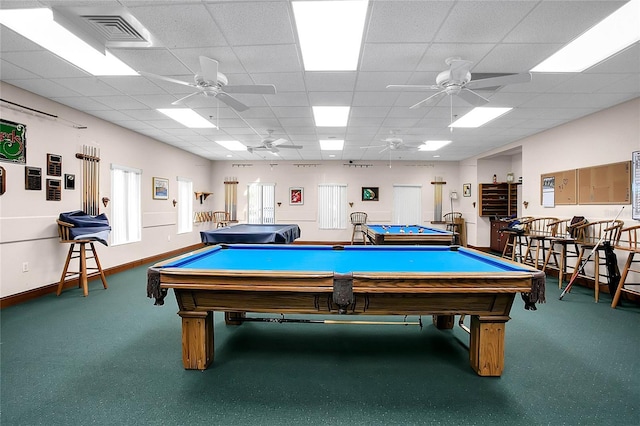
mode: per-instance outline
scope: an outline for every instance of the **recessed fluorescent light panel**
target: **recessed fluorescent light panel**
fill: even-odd
[[[428,140],[423,143],[423,144],[419,146],[419,150],[422,151],[435,151],[451,143],[453,141],[449,140]]]
[[[344,145],[344,140],[334,139],[329,139],[327,140],[319,140],[321,150],[325,151],[338,150],[342,150]]]
[[[538,65],[530,71],[535,72],[580,72],[600,62],[640,40],[640,26],[639,22],[640,12],[640,0],[631,0],[619,9]]]
[[[492,120],[509,112],[513,108],[483,107],[476,107],[468,113],[449,125],[449,127],[466,128],[474,128],[479,127]]]
[[[312,106],[316,126],[321,127],[346,127],[349,115],[350,107],[346,106]]]
[[[187,127],[192,128],[217,128],[214,124],[204,118],[191,109],[185,108],[174,108],[172,109],[158,109],[156,110],[164,114]]]
[[[35,8],[37,9],[3,9],[0,15],[0,23],[64,59],[79,67],[95,76],[118,75],[139,75],[135,71],[108,52],[104,54],[96,50],[53,20],[53,12],[49,9]]]
[[[231,151],[245,151],[248,149],[245,145],[238,141],[232,140],[228,140],[230,141],[216,141],[216,143]]]
[[[293,11],[302,53],[303,62],[306,71],[352,71],[357,69],[368,4],[367,0],[356,0],[354,1],[296,1],[292,2]]]

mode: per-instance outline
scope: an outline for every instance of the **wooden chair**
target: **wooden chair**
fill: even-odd
[[[213,213],[213,220],[215,224],[216,222],[216,228],[227,227],[230,221],[230,215],[228,212],[224,211],[216,211],[214,212]]]
[[[452,212],[442,215],[446,225],[446,230],[455,233],[455,244],[466,246],[466,236],[464,220],[461,212]]]
[[[86,239],[75,240],[70,237],[70,230],[75,225],[59,220],[57,220],[60,243],[69,243],[70,246],[56,294],[61,295],[66,278],[70,276],[78,276],[78,286],[82,288],[84,297],[88,296],[88,280],[93,277],[100,276],[104,289],[108,288],[105,275],[100,264],[97,252],[94,245],[94,240]],[[78,271],[69,271],[70,260],[78,258]],[[87,267],[87,259],[93,259],[95,263],[96,267]]]
[[[573,218],[559,220],[546,224],[550,229],[551,236],[547,238],[549,245],[545,259],[541,270],[546,272],[547,268],[557,269],[558,273],[558,281],[559,289],[563,287],[564,280],[567,275],[568,258],[577,258],[579,253],[579,247],[574,237],[576,228],[586,223],[586,219],[577,219]]]
[[[556,223],[558,219],[554,217],[541,217],[523,221],[525,231],[526,247],[523,259],[524,263],[530,264],[537,269],[543,264],[546,257],[546,252],[548,249],[549,238],[554,234],[555,227],[549,227],[549,223]]]
[[[640,225],[636,225],[621,229],[619,237],[615,245],[615,249],[628,252],[626,261],[620,276],[620,280],[611,305],[612,308],[616,308],[620,300],[622,293],[627,293],[640,296],[640,284],[632,284],[626,282],[629,277],[629,272],[640,274],[640,268],[632,266],[635,263],[640,262],[640,259],[634,259],[634,256],[640,252]],[[636,288],[625,287],[625,285],[634,285]]]
[[[606,265],[605,259],[601,259],[600,254],[604,252],[604,242],[608,242],[613,246],[619,238],[621,230],[624,225],[623,220],[603,220],[584,224],[575,228],[577,232],[576,241],[580,248],[579,252],[571,279],[583,272],[582,277],[594,279],[595,295],[595,301],[599,302],[600,268],[601,265]],[[584,272],[584,268],[580,268],[583,259],[587,259],[588,255],[593,249],[593,254],[587,263],[585,260],[585,268],[591,261],[593,265],[593,277],[591,277]],[[602,244],[598,243],[602,238]]]
[[[529,216],[525,217],[515,218],[506,222],[507,226],[499,231],[508,236],[503,250],[502,257],[509,258],[514,261],[522,261],[523,247],[526,246],[526,241],[524,237],[526,230],[526,226],[524,223],[534,218]],[[516,227],[510,226],[516,222],[520,223]]]
[[[356,233],[358,233],[362,236],[363,244],[366,245],[367,243],[367,237],[365,232],[363,226],[367,221],[367,213],[363,212],[352,212],[350,215],[350,220],[353,227],[352,233],[351,244],[354,245],[355,237]]]

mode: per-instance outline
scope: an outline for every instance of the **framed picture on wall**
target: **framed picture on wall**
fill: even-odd
[[[471,195],[471,185],[470,183],[467,183],[463,184],[463,196],[466,197],[470,197]]]
[[[153,193],[153,199],[164,200],[168,200],[168,193],[169,181],[165,178],[153,177],[152,187]]]
[[[289,200],[289,204],[292,205],[302,205],[304,200],[303,197],[303,188],[301,187],[291,187],[293,188],[289,188],[290,195]]]
[[[362,187],[362,201],[378,201],[379,199],[379,187]]]

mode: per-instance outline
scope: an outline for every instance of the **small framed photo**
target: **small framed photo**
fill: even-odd
[[[362,201],[379,201],[379,187],[362,187]]]
[[[168,198],[169,180],[164,178],[153,177],[152,187],[153,193],[153,199],[163,200],[167,200]]]
[[[292,205],[302,205],[304,201],[303,188],[301,187],[293,187],[288,189],[290,193],[289,200],[289,204]]]
[[[463,185],[463,196],[466,197],[471,197],[471,185],[470,183],[466,183],[464,184]]]

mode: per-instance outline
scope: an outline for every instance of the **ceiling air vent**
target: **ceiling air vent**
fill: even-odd
[[[129,12],[121,6],[98,6],[64,7],[53,7],[54,20],[98,50],[103,51],[107,48],[145,48],[160,45],[147,29]]]

